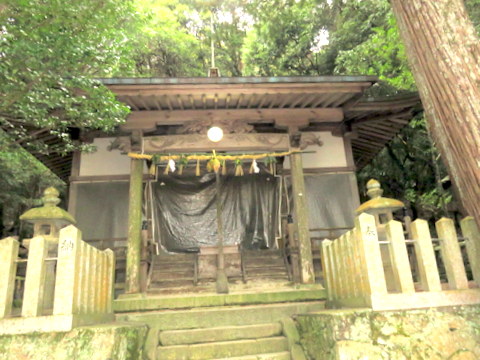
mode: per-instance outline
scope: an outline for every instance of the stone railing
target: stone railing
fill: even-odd
[[[115,260],[113,252],[109,249],[101,251],[81,240],[81,233],[75,226],[71,225],[60,231],[57,257],[47,257],[49,243],[43,236],[37,236],[30,240],[21,311],[13,311],[12,307],[16,273],[18,263],[26,260],[18,258],[19,242],[13,238],[7,238],[0,241],[0,334],[15,334],[32,332],[55,331],[68,331],[77,326],[98,323],[113,320],[113,312],[112,308]],[[43,299],[48,296],[53,299],[53,309],[45,308],[48,302]],[[54,284],[48,282],[49,275],[55,277]],[[56,261],[56,271],[51,264]]]
[[[457,236],[453,220],[444,218],[435,223],[439,239],[432,239],[427,222],[423,220],[416,220],[411,225],[413,239],[405,240],[402,223],[392,220],[385,225],[386,241],[379,241],[374,216],[362,213],[356,219],[354,229],[333,241],[325,240],[322,244],[322,259],[324,266],[326,286],[328,293],[328,305],[332,307],[367,307],[377,310],[391,310],[474,304],[480,304],[480,234],[472,217],[466,217],[461,223],[463,237],[461,244]],[[473,281],[468,281],[461,249],[465,245]],[[447,281],[442,283],[437,262],[436,249],[440,250],[439,256],[443,263]]]

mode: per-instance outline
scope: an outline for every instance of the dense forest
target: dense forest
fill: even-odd
[[[0,6],[0,208],[2,215],[1,232],[11,231],[20,212],[36,204],[44,187],[51,184],[62,187],[60,181],[26,152],[23,148],[46,152],[66,152],[79,147],[84,151],[93,150],[70,139],[71,129],[79,127],[109,131],[124,120],[129,110],[95,79],[101,77],[205,76],[211,64],[210,43],[214,44],[216,65],[223,76],[336,75],[377,75],[382,81],[370,90],[369,96],[389,96],[417,90],[388,0],[101,0],[4,0]],[[418,116],[365,167],[357,172],[360,189],[373,176],[382,182],[386,195],[405,201],[415,217],[435,218],[459,209],[459,204],[454,201],[449,179],[423,117]],[[32,139],[32,129],[40,129],[64,140],[64,147],[52,149]],[[476,29],[480,32],[480,0],[466,0],[465,4]]]

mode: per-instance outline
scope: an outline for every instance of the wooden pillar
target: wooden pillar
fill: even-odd
[[[143,183],[143,160],[136,159],[132,159],[131,164],[129,198],[128,236],[126,267],[126,293],[139,293],[141,289],[140,268],[142,240],[141,232],[142,222],[142,205]]]
[[[306,199],[304,178],[301,153],[294,153],[290,155],[291,171],[291,177],[293,194],[294,210],[295,208],[294,220],[297,232],[299,249],[300,260],[301,278],[302,283],[314,283],[315,279],[312,256],[311,244],[309,230],[308,213]]]

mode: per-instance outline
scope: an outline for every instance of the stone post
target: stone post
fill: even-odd
[[[443,218],[436,222],[436,228],[438,236],[440,239],[440,246],[442,258],[444,262],[445,268],[450,289],[468,289],[468,282],[462,256],[461,250],[458,241],[455,226],[452,219]]]
[[[301,279],[302,283],[314,283],[315,279],[309,230],[308,213],[306,199],[304,178],[302,160],[302,153],[294,153],[290,155],[292,188],[295,213],[294,219],[298,236],[298,240],[300,260]]]
[[[114,285],[115,283],[115,254],[111,249],[107,249],[105,252],[107,256],[107,283],[106,290],[107,288],[106,312],[111,314],[113,311]]]
[[[358,249],[362,275],[365,279],[364,284],[367,297],[372,297],[378,295],[383,295],[387,294],[386,282],[378,237],[375,220],[374,216],[364,213],[356,217],[355,222],[355,230],[357,234]]]
[[[43,237],[36,237],[31,240],[28,259],[22,309],[22,316],[27,317],[32,317],[41,316],[43,311],[43,300],[45,284],[46,267],[45,258],[47,257],[48,249],[48,245],[46,241]]]
[[[395,286],[396,290],[402,293],[413,293],[415,292],[413,279],[403,230],[403,226],[399,221],[391,220],[386,226],[386,235],[387,237],[393,274],[395,282]]]
[[[428,222],[424,220],[418,219],[411,224],[412,237],[415,241],[414,243],[415,253],[418,264],[419,276],[419,280],[424,291],[441,291],[441,284],[433,246],[429,229]]]
[[[9,237],[0,241],[0,319],[10,316],[12,307],[15,284],[15,280],[17,265],[16,261],[18,256],[19,243],[14,237]]]
[[[60,231],[55,289],[53,315],[67,315],[78,314],[80,310],[78,298],[78,294],[81,284],[81,279],[79,271],[81,233],[75,226],[71,225]]]
[[[129,198],[128,236],[126,267],[126,285],[125,289],[127,294],[138,293],[141,291],[140,267],[141,259],[141,254],[142,238],[141,234],[142,220],[142,205],[143,183],[143,160],[136,159],[132,159],[131,164]]]
[[[467,253],[470,265],[474,280],[476,284],[480,286],[480,233],[473,217],[470,216],[465,218],[461,222],[461,227],[463,235],[466,239],[466,243]]]

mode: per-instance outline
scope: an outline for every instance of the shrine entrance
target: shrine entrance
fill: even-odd
[[[201,176],[175,175],[158,176],[157,181],[151,183],[153,216],[155,229],[154,238],[164,252],[177,253],[199,252],[201,247],[212,246],[218,246],[218,235],[216,205],[216,197],[219,196],[222,210],[222,221],[225,246],[238,246],[244,249],[262,249],[275,248],[279,233],[278,226],[280,222],[281,183],[279,177],[267,173],[259,174],[247,174],[243,176],[226,175],[222,176],[219,194],[216,186],[215,173],[208,173]]]
[[[242,283],[261,280],[287,283],[291,281],[291,265],[282,246],[281,218],[282,190],[282,177],[275,173],[276,166],[267,166],[262,162],[250,159],[241,164],[237,161],[222,161],[222,168],[207,170],[208,161],[188,166],[184,160],[181,171],[177,168],[168,168],[170,160],[151,165],[156,175],[154,181],[147,182],[147,191],[150,204],[152,237],[157,247],[156,255],[152,259],[147,292],[201,291],[210,288],[217,279],[220,265],[229,284]]]

